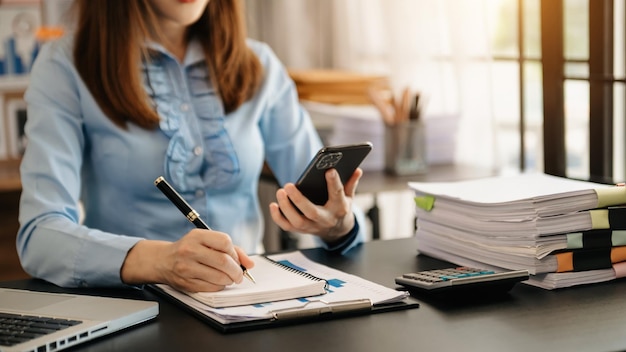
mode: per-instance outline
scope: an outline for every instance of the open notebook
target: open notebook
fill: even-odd
[[[207,305],[215,308],[237,306],[306,297],[325,294],[327,284],[325,280],[302,271],[295,267],[289,266],[262,256],[252,256],[256,266],[249,271],[254,275],[256,283],[246,280],[239,284],[230,285],[220,292],[210,292],[186,293],[191,297]]]
[[[420,307],[418,303],[409,297],[408,292],[398,291],[364,279],[312,261],[298,251],[272,255],[268,258],[282,265],[276,266],[262,257],[252,257],[257,265],[250,270],[259,286],[257,290],[262,291],[266,284],[275,288],[280,284],[285,284],[292,289],[282,289],[295,294],[294,285],[298,282],[309,280],[319,287],[325,283],[325,293],[306,297],[282,300],[272,300],[260,303],[218,308],[212,307],[200,301],[196,295],[185,294],[166,285],[156,285],[152,287],[188,310],[215,328],[223,332],[232,332],[292,324],[302,322],[329,319],[355,315],[414,308]],[[233,287],[233,291],[239,289],[243,292],[248,291],[251,284],[245,280],[243,284]],[[273,271],[278,276],[272,276]],[[281,267],[294,269],[287,270]],[[200,294],[201,297],[209,294]]]
[[[138,324],[156,317],[159,312],[159,306],[157,302],[106,297],[31,291],[22,289],[0,288],[0,351],[58,351]]]

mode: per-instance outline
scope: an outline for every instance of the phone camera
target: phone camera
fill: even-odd
[[[344,155],[340,152],[336,152],[326,155],[320,159],[316,165],[317,170],[318,169],[326,169],[333,168],[339,161],[342,157]]]

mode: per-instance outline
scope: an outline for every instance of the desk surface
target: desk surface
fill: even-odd
[[[342,319],[225,335],[220,333],[149,291],[111,290],[63,290],[37,280],[1,282],[1,286],[54,291],[62,291],[159,300],[161,313],[156,320],[109,337],[87,343],[80,348],[91,351],[135,350],[169,351],[176,350],[192,351],[197,350],[242,351],[248,350],[299,351],[383,351],[390,348],[395,350],[488,351],[592,351],[626,350],[626,298],[626,280],[553,291],[548,291],[524,285],[518,285],[505,297],[476,304],[442,304],[420,297],[421,308],[416,309]],[[446,263],[424,256],[416,256],[417,244],[414,239],[367,242],[343,257],[331,255],[320,249],[311,249],[302,251],[312,259],[394,288],[393,278],[400,273],[444,267]]]

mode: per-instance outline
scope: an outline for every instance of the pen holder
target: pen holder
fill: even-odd
[[[426,139],[424,122],[417,120],[410,120],[385,126],[385,168],[386,172],[397,175],[406,175],[421,174],[428,171],[428,166],[426,158]]]

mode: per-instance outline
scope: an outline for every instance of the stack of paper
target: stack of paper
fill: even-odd
[[[416,194],[418,248],[421,253],[447,260],[460,265],[485,266],[504,269],[527,269],[532,275],[528,283],[547,288],[556,288],[609,280],[623,276],[619,268],[626,263],[626,208],[619,206],[626,203],[626,188],[568,179],[542,174],[525,174],[459,182],[439,183],[409,183]]]
[[[384,154],[384,125],[379,112],[373,105],[329,104],[303,100],[302,105],[308,112],[325,145],[349,144],[366,140],[372,142],[374,149],[360,166],[365,171],[378,171],[383,170],[385,165]],[[456,137],[458,122],[458,117],[454,115],[446,115],[425,113],[423,117],[426,130],[426,158],[429,165],[449,164],[454,161],[456,149]]]
[[[339,145],[356,143],[364,141],[370,141],[374,147],[368,156],[363,162],[360,167],[365,171],[376,171],[384,169],[384,125],[377,110],[372,105],[334,105],[307,101],[302,103],[303,107],[308,111],[315,126],[323,140],[325,145]]]

